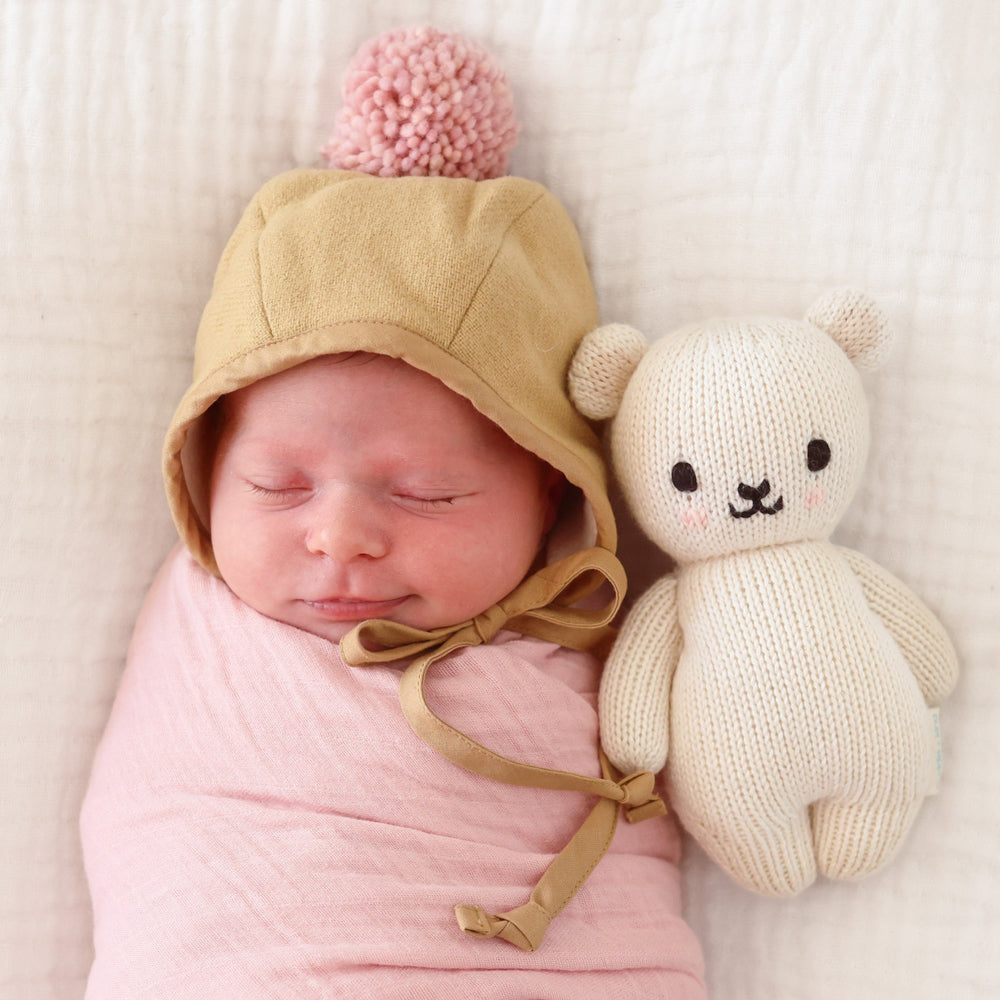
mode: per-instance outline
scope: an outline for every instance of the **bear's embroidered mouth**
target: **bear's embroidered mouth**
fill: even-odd
[[[779,496],[771,506],[765,506],[762,501],[770,493],[771,487],[766,477],[756,488],[741,482],[736,490],[742,499],[751,501],[751,507],[738,511],[733,504],[729,502],[729,512],[732,517],[741,519],[751,517],[756,514],[773,515],[783,509],[783,497]]]

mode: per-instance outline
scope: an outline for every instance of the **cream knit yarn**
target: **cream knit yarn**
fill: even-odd
[[[955,653],[939,622],[903,584],[867,558],[828,541],[863,473],[868,443],[867,408],[857,369],[880,361],[890,340],[885,320],[873,302],[856,292],[836,291],[815,302],[805,319],[722,320],[685,327],[647,349],[641,334],[622,326],[598,328],[580,346],[570,372],[570,393],[583,413],[597,419],[616,414],[611,435],[612,460],[625,496],[645,533],[677,561],[677,570],[654,585],[631,610],[606,667],[600,697],[603,745],[615,764],[625,770],[667,768],[672,803],[687,829],[735,880],[765,895],[789,895],[809,886],[819,872],[834,878],[861,878],[885,864],[899,848],[923,799],[936,784],[939,756],[935,717],[929,712],[955,685]]]

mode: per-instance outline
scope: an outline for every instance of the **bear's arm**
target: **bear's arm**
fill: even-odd
[[[605,666],[600,689],[599,708],[602,744],[611,761],[625,773],[642,770],[661,771],[666,762],[669,734],[668,720],[670,684],[679,656],[682,641],[677,612],[676,578],[666,575],[647,590],[628,614]]]
[[[859,581],[869,604],[896,641],[915,676],[928,706],[936,706],[951,692],[957,680],[958,668],[956,652],[942,625],[926,605],[903,583],[874,561],[855,550],[840,548]]]

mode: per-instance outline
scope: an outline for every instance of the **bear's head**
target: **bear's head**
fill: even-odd
[[[836,290],[816,301],[801,321],[779,318],[718,320],[685,326],[648,346],[641,333],[621,325],[602,326],[587,336],[576,352],[568,380],[576,408],[593,420],[613,418],[610,439],[612,465],[635,519],[649,538],[681,564],[776,544],[827,538],[843,515],[860,481],[868,451],[868,412],[859,370],[876,367],[885,357],[891,338],[885,318],[873,301],[856,291]]]

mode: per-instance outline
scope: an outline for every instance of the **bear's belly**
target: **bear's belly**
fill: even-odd
[[[678,581],[678,611],[685,641],[672,686],[671,762],[678,768],[718,769],[718,774],[784,773],[803,796],[819,798],[833,792],[850,794],[850,786],[863,777],[870,790],[872,775],[884,770],[884,782],[895,786],[900,777],[895,767],[885,768],[879,747],[894,746],[894,759],[902,752],[908,772],[927,756],[928,716],[918,686],[896,643],[868,605],[856,576],[834,546],[827,543],[802,543],[710,561],[684,570]]]

